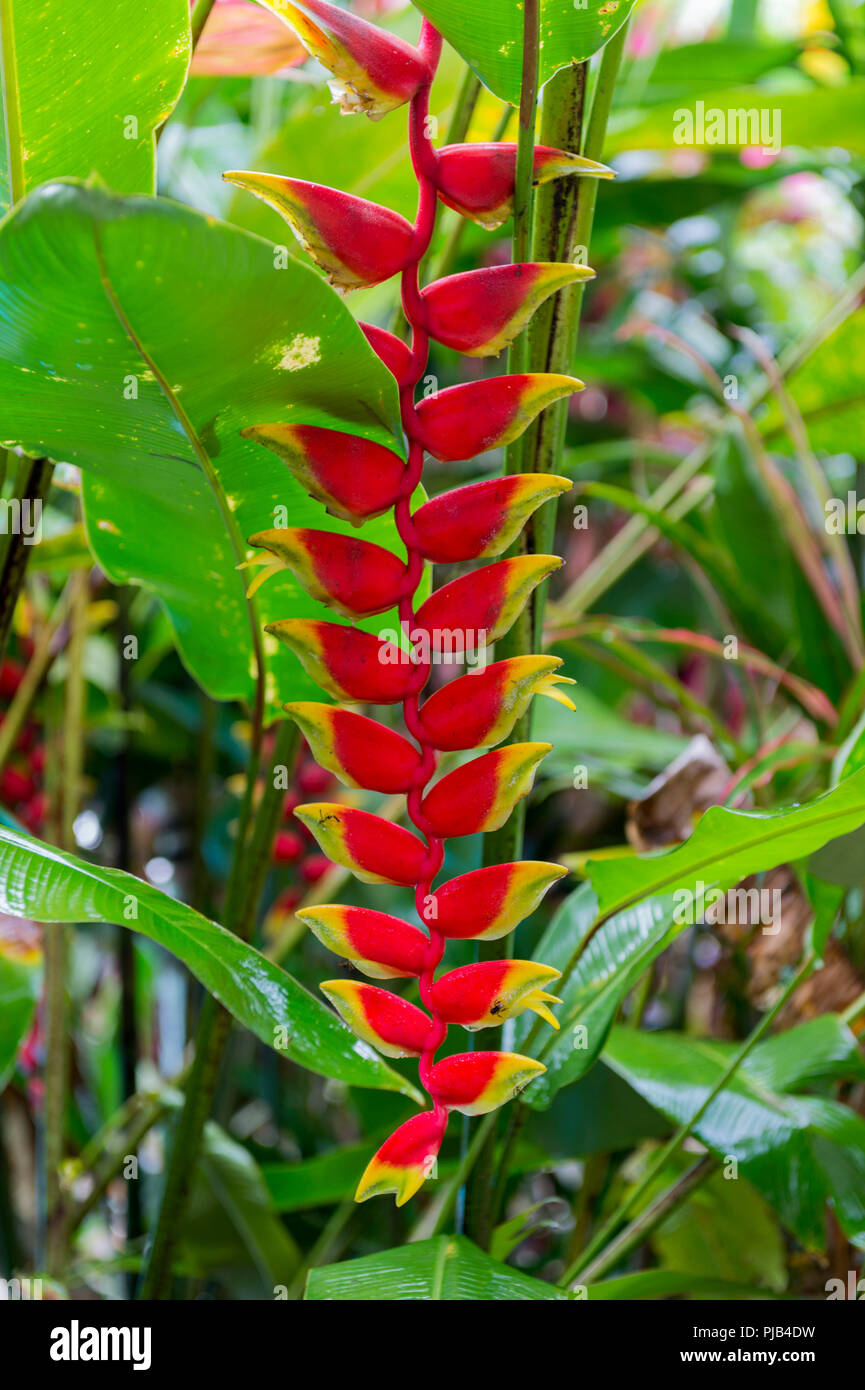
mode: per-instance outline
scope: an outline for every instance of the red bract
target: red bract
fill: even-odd
[[[525,263],[480,269],[438,280],[423,290],[421,295],[425,308],[427,329],[435,339],[468,356],[487,356],[497,354],[520,333],[537,307],[551,294],[571,283],[592,278],[594,273],[589,267],[558,263]]]
[[[447,388],[424,400],[417,406],[417,437],[425,449],[442,462],[460,461],[493,448],[506,445],[519,437],[539,412],[562,397],[583,389],[583,383],[574,378],[555,374],[535,373],[497,377]]]
[[[512,210],[515,183],[517,144],[503,143],[493,144],[476,143],[447,146],[437,152],[436,184],[439,198],[450,207],[487,228],[494,229],[506,221]],[[608,167],[575,154],[544,146],[534,146],[533,182],[538,185],[563,176],[579,174],[611,179],[614,173]]]
[[[407,562],[379,547],[316,530],[267,531],[250,538],[270,553],[265,566],[287,564],[315,597],[352,617],[396,609],[403,643],[333,623],[296,619],[271,623],[267,630],[291,647],[318,685],[339,701],[402,705],[412,741],[375,719],[313,701],[287,705],[319,763],[351,787],[405,795],[409,828],[336,801],[301,806],[294,811],[328,856],[365,880],[411,886],[424,929],[368,908],[328,904],[297,913],[324,945],[374,979],[417,978],[421,1007],[364,983],[331,980],[321,986],[351,1029],[389,1056],[418,1056],[419,1076],[434,1106],[397,1128],[371,1160],[356,1192],[357,1201],[387,1191],[405,1203],[433,1171],[451,1109],[481,1115],[511,1098],[544,1069],[535,1059],[505,1052],[474,1052],[435,1060],[451,1022],[470,1029],[494,1026],[529,1009],[557,1027],[546,988],[559,972],[530,961],[481,962],[436,976],[448,938],[498,939],[515,929],[565,871],[559,865],[533,862],[487,866],[435,887],[448,839],[502,826],[517,800],[527,794],[547,743],[504,743],[537,693],[568,703],[556,657],[517,656],[455,680],[421,702],[432,662],[495,642],[507,632],[537,587],[561,564],[557,557],[530,553],[499,560],[454,579],[414,608],[424,561],[458,563],[500,556],[510,547],[533,512],[571,486],[565,477],[524,474],[456,488],[410,512],[427,451],[443,462],[459,461],[514,440],[544,407],[582,387],[573,377],[543,373],[506,375],[455,386],[414,403],[426,366],[429,335],[470,356],[495,354],[519,332],[544,298],[592,273],[578,266],[528,263],[452,276],[420,290],[417,271],[430,243],[437,197],[480,223],[497,226],[509,213],[514,191],[516,145],[459,145],[435,152],[427,128],[429,89],[442,43],[425,19],[418,49],[409,51],[400,88],[391,38],[378,43],[329,6],[305,2],[283,6],[289,18],[298,11],[350,52],[355,93],[371,85],[391,97],[409,93],[409,149],[420,190],[415,226],[384,209],[330,190],[271,175],[231,176],[278,206],[297,225],[323,268],[343,286],[372,284],[398,271],[412,345],[373,325],[361,325],[368,342],[398,381],[408,461],[380,445],[317,426],[261,423],[246,434],[279,453],[305,488],[336,514],[356,524],[392,508]],[[577,155],[536,147],[535,182],[570,174],[609,177],[610,171]],[[436,752],[476,749],[503,745],[463,763],[435,782]]]
[[[336,516],[357,524],[390,510],[396,504],[404,472],[404,463],[394,452],[374,442],[338,431],[316,426],[284,424],[263,424],[246,428],[240,433],[271,449],[286,463],[301,486]]]
[[[264,173],[232,171],[223,178],[253,193],[278,211],[289,224],[302,246],[335,286],[346,290],[375,285],[399,272],[407,264],[411,254],[413,233],[411,225],[397,213],[369,201],[316,184]]]

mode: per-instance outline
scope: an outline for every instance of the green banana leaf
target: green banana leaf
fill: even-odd
[[[6,122],[0,121],[0,212],[42,182],[62,176],[88,177],[95,170],[118,193],[153,192],[155,185],[155,131],[167,119],[183,89],[191,54],[188,0],[114,0],[108,5],[86,0],[4,0],[0,6],[0,108],[5,108]]]
[[[490,1258],[465,1237],[444,1235],[369,1256],[311,1270],[308,1280],[306,1298],[313,1301],[407,1301],[568,1301],[568,1295],[556,1287],[521,1273]]]
[[[163,199],[118,199],[95,187],[63,182],[41,187],[0,225],[0,440],[81,465],[88,540],[99,564],[114,580],[141,583],[156,592],[169,614],[182,657],[195,679],[216,699],[253,699],[256,682],[256,643],[262,639],[266,700],[271,711],[290,699],[315,698],[319,691],[287,648],[260,630],[278,618],[333,618],[333,614],[305,593],[288,570],[270,578],[251,600],[245,595],[254,571],[237,569],[252,553],[245,542],[250,533],[280,524],[349,531],[301,490],[277,456],[239,434],[254,422],[301,421],[362,435],[399,449],[397,383],[369,347],[344,303],[319,275],[258,238]],[[368,524],[364,536],[404,553],[390,517]],[[376,629],[398,626],[394,615],[381,615],[366,624]]]
[[[755,1048],[693,1128],[697,1138],[722,1161],[738,1160],[739,1171],[760,1192],[784,1223],[807,1247],[821,1248],[825,1239],[825,1204],[830,1201],[842,1228],[852,1243],[865,1248],[865,1121],[851,1109],[823,1096],[791,1094],[796,1089],[826,1075],[861,1077],[863,1064],[853,1034],[836,1020],[828,1025],[821,1019],[778,1036]],[[723,1074],[735,1050],[732,1045],[670,1033],[648,1033],[617,1026],[611,1033],[604,1052],[605,1062],[676,1126],[694,1115]]]
[[[182,903],[128,873],[91,864],[22,833],[0,827],[0,911],[44,922],[103,922],[131,928],[159,944],[184,963],[207,990],[261,1040],[304,1068],[349,1084],[402,1092],[420,1100],[415,1088],[390,1068],[331,1012],[284,971],[239,938]]]

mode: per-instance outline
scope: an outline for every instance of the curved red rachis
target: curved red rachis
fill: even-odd
[[[446,278],[420,290],[419,269],[432,237],[437,199],[490,227],[509,216],[514,192],[516,145],[432,146],[428,129],[429,90],[442,39],[426,19],[415,50],[321,0],[278,0],[279,10],[321,61],[348,85],[347,106],[376,114],[409,99],[409,148],[420,196],[414,225],[376,204],[272,174],[230,176],[283,211],[327,275],[347,289],[400,273],[402,306],[412,334],[410,344],[374,325],[361,324],[368,343],[398,382],[408,462],[379,445],[307,424],[261,424],[245,433],[280,454],[304,488],[337,515],[356,524],[392,508],[406,560],[360,541],[311,529],[259,533],[250,540],[270,552],[264,568],[288,564],[314,596],[351,617],[394,610],[405,645],[349,626],[300,618],[271,623],[267,630],[291,647],[318,685],[339,701],[401,705],[410,740],[365,715],[310,701],[285,706],[305,734],[317,760],[349,786],[405,795],[409,828],[337,801],[299,806],[295,812],[328,855],[363,880],[411,886],[422,928],[373,909],[329,904],[304,908],[297,914],[325,946],[375,980],[416,979],[420,1005],[356,980],[330,980],[322,988],[353,1031],[390,1056],[415,1056],[432,1107],[401,1125],[371,1159],[357,1189],[357,1200],[391,1191],[401,1206],[432,1175],[451,1110],[480,1115],[511,1099],[544,1068],[534,1059],[503,1051],[475,1051],[435,1060],[450,1025],[491,1029],[529,1009],[556,1028],[548,986],[559,972],[530,960],[483,962],[438,975],[447,939],[503,937],[530,914],[565,870],[542,862],[508,863],[475,870],[437,886],[446,839],[495,829],[528,791],[548,744],[504,742],[537,693],[568,703],[556,658],[524,655],[451,681],[423,702],[432,660],[486,647],[507,633],[536,588],[559,566],[558,557],[527,553],[499,560],[454,579],[414,608],[424,563],[459,563],[503,556],[535,510],[570,487],[567,478],[530,474],[497,478],[448,491],[411,512],[427,451],[443,463],[463,460],[516,439],[541,409],[581,388],[577,379],[548,373],[502,375],[469,382],[414,400],[427,366],[429,336],[467,355],[493,355],[514,338],[544,298],[592,274],[579,266],[544,263],[494,267]],[[574,154],[537,146],[534,161],[535,182],[568,175],[607,177],[610,170]],[[438,751],[491,748],[435,779]]]

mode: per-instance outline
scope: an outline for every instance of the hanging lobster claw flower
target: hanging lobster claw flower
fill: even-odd
[[[550,887],[568,873],[561,865],[537,861],[522,861],[485,867],[454,878],[434,890],[431,901],[425,909],[425,916],[441,934],[450,939],[496,940],[509,933],[535,910]]]
[[[531,1080],[546,1070],[544,1065],[531,1058],[517,1054],[496,1051],[486,1052],[478,1051],[447,1057],[433,1066],[428,1074],[427,1088],[438,1103],[471,1116],[486,1114],[510,1100],[527,1086]]]
[[[264,424],[246,427],[240,433],[272,450],[284,461],[302,488],[337,517],[359,525],[392,509],[399,495],[405,467],[403,460],[394,452],[375,442],[339,431],[317,426],[289,424]]]
[[[423,799],[422,810],[436,837],[447,838],[497,830],[507,821],[517,801],[529,794],[537,766],[553,746],[545,743],[515,743],[482,755],[449,773],[436,783]]]
[[[326,186],[267,173],[248,171],[231,171],[223,174],[225,180],[251,192],[276,210],[287,220],[301,245],[335,287],[348,290],[375,285],[399,273],[407,264],[411,255],[413,231],[410,223],[398,214],[377,204]]]
[[[495,745],[507,737],[535,694],[547,695],[574,710],[574,705],[557,687],[557,683],[574,684],[571,679],[555,674],[563,662],[557,657],[527,656],[507,659],[449,682],[433,693],[420,709],[420,721],[426,738],[437,750],[450,751]]]
[[[402,1206],[414,1196],[426,1179],[433,1175],[436,1161],[447,1123],[447,1112],[434,1110],[413,1116],[396,1130],[384,1143],[369,1163],[361,1179],[355,1194],[355,1202],[362,1202],[373,1196],[391,1192],[396,1193],[396,1206]]]
[[[529,373],[502,376],[466,383],[441,390],[421,401],[417,408],[418,435],[425,449],[441,462],[454,462],[467,459],[496,447],[503,447],[519,437],[539,412],[557,400],[583,389],[584,383],[575,378],[553,373]]]
[[[328,858],[347,868],[363,882],[414,886],[421,877],[426,859],[426,846],[407,830],[376,815],[336,803],[311,803],[298,806],[293,813],[309,829]]]
[[[360,982],[347,980],[333,980],[321,983],[319,987],[353,1031],[383,1054],[391,1058],[416,1057],[422,1053],[432,1027],[432,1020],[422,1010],[395,994]]]
[[[360,112],[376,119],[409,101],[432,74],[418,51],[402,40],[324,0],[261,0],[293,29],[309,53],[338,79],[328,84],[344,115]]]
[[[517,337],[541,303],[551,294],[573,283],[593,278],[594,271],[585,266],[556,262],[539,262],[502,265],[465,272],[435,281],[423,290],[422,297],[426,307],[426,327],[433,338],[467,356],[485,357],[497,354]]]
[[[531,961],[520,960],[482,961],[451,971],[436,980],[431,989],[430,1003],[437,1017],[446,1023],[462,1025],[471,1031],[499,1024],[528,1010],[533,1011],[558,1030],[560,1025],[547,1005],[562,1002],[543,988],[561,975],[552,967]]]
[[[412,518],[417,544],[425,559],[435,563],[452,563],[501,555],[519,533],[530,515],[545,502],[571,489],[572,481],[559,475],[539,474],[510,475],[470,484],[440,494],[419,508]]]
[[[358,326],[363,333],[373,350],[399,383],[405,375],[411,359],[411,350],[405,342],[394,334],[379,327],[359,321]]]
[[[293,650],[315,683],[338,700],[350,703],[390,704],[402,701],[417,688],[418,672],[424,680],[429,671],[429,664],[413,663],[409,655],[394,644],[362,630],[318,620],[288,619],[267,624],[265,630],[285,643]]]
[[[274,568],[291,570],[311,596],[348,617],[363,617],[383,612],[395,606],[404,591],[408,572],[404,563],[387,549],[355,537],[307,528],[279,528],[258,532],[248,538],[248,545],[267,549],[275,559],[249,589],[251,594]]]
[[[437,151],[438,167],[437,185],[439,198],[448,206],[486,228],[493,229],[505,222],[512,212],[518,146],[512,142],[459,144],[443,147]],[[548,147],[535,145],[532,181],[536,186],[563,176],[578,174],[607,179],[615,177],[613,171],[604,165],[578,155]]]
[[[339,905],[317,905],[297,911],[296,915],[328,949],[340,957],[349,961],[365,974],[373,979],[416,978],[423,972],[429,941],[422,931],[402,920],[372,909]]]
[[[453,581],[431,595],[419,608],[412,634],[427,631],[431,651],[442,651],[455,632],[476,634],[478,643],[491,644],[503,636],[516,620],[535,588],[562,564],[557,556],[516,556],[497,562]]]
[[[389,794],[407,792],[421,761],[419,752],[405,737],[375,720],[342,708],[315,702],[291,702],[283,707],[301,729],[317,763],[337,776],[344,785]]]

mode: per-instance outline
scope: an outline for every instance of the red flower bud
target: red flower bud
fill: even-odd
[[[439,198],[456,211],[490,229],[498,227],[511,215],[514,194],[517,150],[517,144],[504,142],[461,144],[444,147],[437,151],[438,169],[437,182]],[[535,186],[566,175],[578,174],[604,178],[614,178],[613,171],[606,166],[578,155],[543,146],[535,146],[533,180]]]
[[[373,814],[335,803],[314,803],[298,807],[294,814],[312,833],[322,850],[331,860],[346,867],[364,882],[379,882],[412,886],[420,879],[426,859],[426,848],[420,840],[408,831]]]
[[[339,79],[329,85],[344,114],[362,112],[375,119],[409,101],[422,85],[431,81],[430,69],[416,50],[397,36],[385,32],[341,8],[322,0],[261,0],[294,30],[309,53]]]
[[[245,428],[241,433],[275,452],[287,465],[304,490],[325,505],[334,515],[357,524],[392,509],[398,497],[405,467],[403,460],[395,453],[381,445],[360,437],[317,426],[285,424],[263,424]]]
[[[432,337],[465,355],[483,357],[497,354],[517,337],[540,304],[551,294],[572,283],[592,278],[595,272],[584,266],[553,262],[512,264],[474,270],[435,281],[421,292],[426,308],[426,325]]]
[[[449,1024],[461,1025],[472,1031],[485,1027],[496,1026],[531,1009],[558,1030],[559,1024],[547,1004],[562,1002],[544,991],[544,986],[559,978],[561,972],[551,967],[531,961],[502,960],[476,963],[451,971],[434,982],[430,994],[430,1003],[437,1017]]]
[[[407,792],[420,763],[420,753],[407,739],[373,719],[336,707],[314,702],[296,702],[285,705],[285,709],[301,728],[318,762],[333,773],[347,786],[358,787],[389,794]]]
[[[532,1079],[547,1069],[542,1064],[531,1058],[514,1053],[477,1051],[448,1057],[433,1065],[428,1076],[428,1090],[439,1103],[468,1115],[482,1115],[504,1104],[525,1088]]]
[[[515,743],[485,754],[464,764],[444,777],[432,787],[422,802],[422,811],[437,838],[447,838],[497,830],[508,819],[517,801],[530,792],[536,767],[551,749],[551,745],[544,743]]]
[[[502,554],[517,536],[528,518],[540,505],[573,487],[569,479],[549,474],[524,474],[505,476],[463,486],[441,494],[422,506],[412,518],[418,545],[425,559],[438,563],[452,563]]]
[[[8,657],[0,667],[0,697],[4,700],[11,700],[18,688],[24,676],[24,667],[19,663]]]
[[[489,644],[498,640],[509,630],[537,586],[562,564],[556,556],[519,556],[496,562],[478,571],[462,576],[431,595],[418,611],[412,634],[427,630],[431,652],[443,651],[453,644],[454,634],[478,633],[477,640]]]
[[[455,878],[435,889],[431,902],[425,909],[425,916],[438,932],[451,939],[472,939],[495,940],[507,934],[534,911],[550,887],[568,872],[562,866],[543,862],[524,861],[481,868]]]
[[[272,855],[273,862],[281,865],[294,863],[303,854],[304,846],[300,836],[290,831],[281,831],[275,837]]]
[[[12,804],[26,800],[35,792],[35,785],[32,779],[13,766],[7,766],[0,774],[0,797],[4,802]]]
[[[402,1206],[416,1193],[427,1178],[433,1175],[436,1160],[444,1134],[447,1121],[447,1113],[440,1111],[428,1111],[414,1116],[403,1124],[387,1139],[367,1166],[356,1191],[355,1200],[361,1202],[373,1196],[389,1192],[396,1193],[396,1206]]]
[[[352,1030],[384,1055],[395,1058],[420,1056],[430,1035],[433,1021],[420,1009],[398,996],[379,988],[356,981],[336,980],[321,983],[320,988]]]
[[[556,657],[527,656],[508,659],[451,681],[432,694],[420,710],[420,720],[425,736],[434,748],[450,751],[495,745],[507,737],[535,694],[547,695],[573,709],[573,703],[556,688],[557,683],[574,684],[567,678],[554,674],[563,663]]]
[[[324,855],[316,854],[307,857],[301,864],[301,876],[307,884],[313,885],[319,882],[329,870],[331,866],[330,862]]]
[[[358,326],[364,334],[373,350],[396,379],[400,381],[405,374],[411,359],[411,351],[405,342],[394,334],[375,325],[359,322]]]
[[[496,377],[447,388],[421,401],[417,408],[418,435],[425,449],[441,462],[457,462],[496,447],[503,447],[519,437],[540,411],[557,400],[582,389],[584,384],[575,378],[550,373],[531,373]]]
[[[316,684],[340,701],[379,704],[397,703],[405,699],[429,674],[429,665],[415,665],[405,659],[405,654],[394,644],[358,629],[316,620],[288,619],[266,625],[266,630],[292,648]]]
[[[407,571],[405,564],[383,547],[340,533],[300,528],[280,528],[258,532],[248,538],[248,545],[264,548],[274,557],[249,588],[251,595],[272,572],[287,568],[293,572],[311,596],[348,617],[360,617],[384,612],[397,604],[406,587]]]
[[[325,792],[331,786],[333,779],[327,770],[320,766],[316,766],[315,762],[309,761],[300,768],[297,777],[297,783],[299,790],[307,796],[318,796]],[[295,810],[302,798],[297,796],[291,809]]]
[[[304,249],[335,286],[347,290],[377,284],[400,272],[408,263],[411,254],[413,231],[410,223],[398,214],[377,204],[325,186],[266,173],[230,171],[222,175],[226,180],[246,189],[277,210],[288,222]]]
[[[349,961],[369,977],[379,979],[419,977],[422,973],[429,942],[423,932],[402,920],[372,909],[339,905],[317,905],[300,910],[296,915],[330,951]]]

